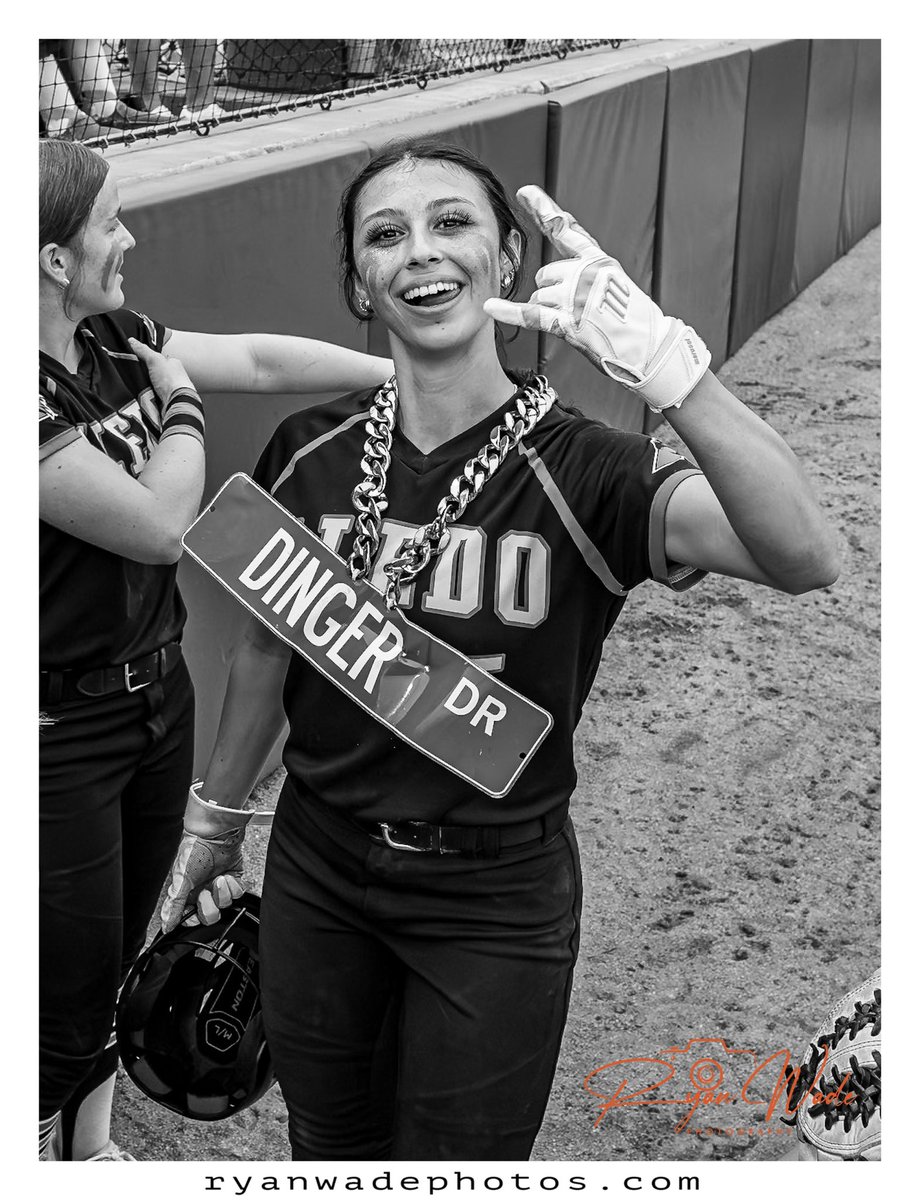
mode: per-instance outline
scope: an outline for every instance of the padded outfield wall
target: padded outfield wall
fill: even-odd
[[[304,334],[386,353],[385,331],[356,323],[337,296],[335,210],[345,182],[389,137],[432,132],[470,148],[490,164],[511,192],[526,183],[540,183],[580,220],[664,308],[694,324],[711,348],[716,369],[764,322],[880,221],[880,42],[806,40],[723,42],[673,53],[625,56],[603,74],[560,87],[549,74],[541,87],[360,128],[352,124],[343,135],[122,185],[126,218],[135,238],[128,302],[176,328],[220,332],[267,331]],[[243,620],[240,607],[192,562],[182,563],[179,577],[190,615],[185,644],[198,695],[197,770],[210,754],[233,647]],[[233,471],[249,471],[278,422],[292,410],[330,398],[208,396],[208,498]],[[553,338],[523,333],[507,343],[511,365],[545,369],[562,396],[592,415],[633,430],[653,427],[643,407],[625,390],[609,385],[579,356]],[[534,236],[527,265],[530,275],[553,255]]]

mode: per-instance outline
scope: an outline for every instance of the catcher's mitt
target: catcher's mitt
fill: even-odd
[[[881,983],[879,971],[838,1001],[830,1010],[812,1040],[801,1068],[787,1067],[787,1111],[794,1115],[781,1119],[796,1126],[799,1160],[832,1160],[841,1161],[880,1160],[881,1154]]]

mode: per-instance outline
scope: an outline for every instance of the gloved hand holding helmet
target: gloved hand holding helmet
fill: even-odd
[[[190,789],[184,821],[184,832],[171,871],[171,881],[160,914],[163,933],[172,930],[184,919],[187,925],[214,924],[220,917],[220,911],[242,895],[243,843],[247,826],[251,823],[269,824],[274,814],[250,812],[221,806],[200,797],[201,782]],[[195,913],[188,911],[194,905]]]

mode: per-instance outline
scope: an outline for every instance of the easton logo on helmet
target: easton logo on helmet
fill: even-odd
[[[231,960],[216,961],[214,967],[215,975],[221,978],[221,982],[210,1004],[210,1016],[205,1020],[203,1037],[207,1046],[218,1052],[230,1053],[240,1041],[259,1001],[258,987],[253,982],[251,973],[254,968],[254,960],[242,947],[234,946]]]

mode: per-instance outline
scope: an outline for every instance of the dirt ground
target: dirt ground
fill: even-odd
[[[579,782],[572,809],[584,859],[585,905],[581,952],[567,1031],[535,1160],[772,1159],[788,1151],[790,1131],[751,1099],[769,1097],[778,1069],[767,1062],[745,1101],[700,1108],[675,1132],[689,1107],[672,1102],[711,1077],[689,1075],[693,1038],[723,1039],[702,1048],[725,1072],[723,1087],[739,1087],[752,1068],[786,1046],[797,1057],[831,1001],[871,973],[879,963],[880,685],[879,677],[880,571],[880,233],[877,229],[750,339],[719,374],[728,387],[780,432],[806,463],[839,538],[844,567],[833,588],[795,598],[716,576],[682,596],[648,584],[630,602],[610,639],[576,739]],[[240,1116],[212,1124],[186,1121],[151,1103],[122,1077],[117,1094],[112,1136],[141,1160],[274,1161],[289,1159],[285,1109],[277,1088]],[[647,1106],[602,1111],[602,1101],[624,1077],[637,1086],[656,1082],[649,1065],[606,1066],[617,1060],[656,1057],[676,1046],[674,1079],[645,1095]],[[258,891],[267,835],[258,829],[249,834],[248,885]],[[280,785],[279,773],[262,786],[262,801],[271,803]],[[666,424],[661,439],[680,445]]]

